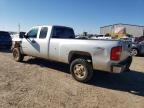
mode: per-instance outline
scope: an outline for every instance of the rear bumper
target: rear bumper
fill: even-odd
[[[111,72],[115,73],[119,73],[129,70],[129,68],[132,62],[132,57],[128,57],[127,59],[117,64],[112,64],[111,67]]]
[[[125,71],[126,69],[126,65],[122,65],[118,64],[120,65],[112,65],[111,68],[111,72],[114,73],[120,73]]]

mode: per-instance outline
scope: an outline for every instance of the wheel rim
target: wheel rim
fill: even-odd
[[[74,67],[74,73],[76,77],[81,78],[81,79],[85,77],[86,73],[85,67],[84,66],[80,64],[76,64]]]
[[[16,60],[18,58],[18,54],[17,51],[14,50],[13,52],[13,56]]]
[[[136,49],[132,49],[131,54],[135,56],[139,53],[137,51]]]

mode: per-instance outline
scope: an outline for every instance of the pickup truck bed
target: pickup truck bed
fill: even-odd
[[[87,55],[91,56],[93,67],[94,69],[99,70],[107,71],[111,72],[111,64],[116,64],[127,59],[129,55],[128,47],[125,46],[121,41],[115,40],[90,40],[72,39],[51,39],[50,41],[49,54],[48,56],[53,60],[61,62],[69,63],[72,55],[77,52],[77,53],[86,54],[87,52]],[[122,54],[121,55],[120,60],[116,61],[112,61],[110,60],[111,52],[111,48],[115,46],[123,46],[122,50]]]

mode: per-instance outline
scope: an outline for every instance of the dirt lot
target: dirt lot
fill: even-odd
[[[11,53],[5,52],[0,52],[0,108],[144,108],[144,57],[134,57],[133,63],[131,67],[132,72],[127,72],[120,74],[114,75],[116,74],[108,74],[100,72],[95,72],[93,80],[88,84],[83,84],[76,81],[72,79],[69,73],[69,66],[64,64],[58,63],[50,62],[43,60],[27,57],[25,58],[23,63],[16,63],[12,58]]]

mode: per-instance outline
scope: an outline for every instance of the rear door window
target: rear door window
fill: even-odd
[[[46,27],[42,27],[41,29],[39,38],[42,39],[46,38],[48,30],[48,28]]]

